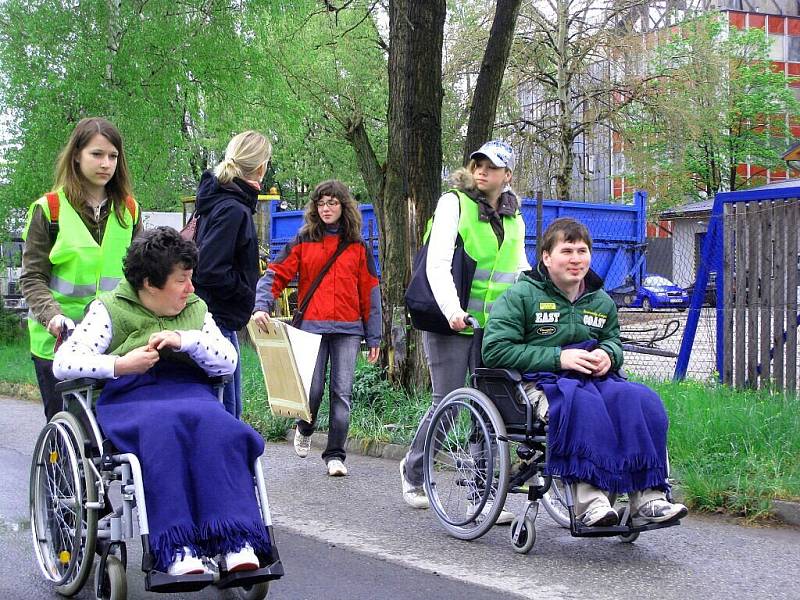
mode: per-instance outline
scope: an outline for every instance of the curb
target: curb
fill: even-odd
[[[378,458],[400,461],[407,453],[409,446],[407,445],[358,439],[348,438],[344,449],[349,453]],[[800,502],[794,502],[779,500],[773,500],[771,504],[771,513],[774,519],[784,524],[800,527]],[[327,434],[323,432],[314,432],[312,439],[312,447],[317,449],[324,450],[327,444]],[[675,486],[672,491],[676,501],[683,502],[685,497],[683,491],[679,486]],[[293,443],[295,429],[290,427],[287,431],[285,438],[289,445]]]

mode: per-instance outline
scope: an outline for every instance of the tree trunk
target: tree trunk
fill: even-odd
[[[472,99],[469,117],[467,134],[464,147],[463,164],[468,164],[469,155],[490,138],[494,125],[498,100],[504,75],[514,36],[515,27],[522,0],[498,0],[494,18]]]
[[[446,4],[444,0],[429,0],[425,2],[410,0],[389,0],[390,31],[389,68],[389,137],[385,185],[382,206],[383,219],[380,246],[382,277],[383,334],[390,347],[385,358],[390,379],[408,389],[415,389],[427,384],[427,372],[418,333],[411,329],[404,301],[404,292],[410,276],[413,255],[420,242],[425,221],[432,212],[441,190],[441,159],[442,53]]]

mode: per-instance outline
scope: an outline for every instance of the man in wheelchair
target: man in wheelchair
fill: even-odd
[[[669,522],[682,518],[688,511],[684,505],[667,501],[668,462],[666,448],[668,419],[660,398],[646,386],[626,381],[618,372],[624,362],[615,303],[603,289],[603,280],[590,269],[592,239],[586,227],[574,219],[560,218],[551,223],[542,236],[540,260],[535,269],[526,273],[493,306],[484,333],[482,352],[484,366],[515,369],[525,374],[527,396],[537,395],[537,414],[544,417],[549,407],[546,472],[573,486],[575,516],[587,527],[615,526],[620,518],[612,505],[617,494],[628,493],[633,526]]]
[[[156,570],[175,576],[208,574],[207,557],[223,556],[228,573],[259,569],[258,555],[268,554],[271,544],[254,489],[254,467],[265,446],[260,434],[227,413],[213,392],[207,376],[223,376],[234,371],[238,353],[221,333],[203,301],[193,294],[191,275],[197,261],[197,250],[193,242],[183,240],[177,231],[161,226],[144,234],[133,241],[124,260],[124,279],[115,290],[101,294],[89,307],[84,319],[55,355],[54,373],[60,380],[86,377],[107,379],[96,405],[96,418],[106,438],[121,452],[135,454],[141,463],[150,533],[149,543]]]

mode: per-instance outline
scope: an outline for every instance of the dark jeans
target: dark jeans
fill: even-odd
[[[45,416],[48,421],[57,413],[63,410],[63,400],[61,394],[56,392],[55,387],[59,380],[54,377],[53,370],[53,361],[32,355],[37,380],[44,407]]]
[[[350,422],[350,407],[355,365],[361,342],[361,336],[345,334],[323,334],[309,395],[309,400],[312,417],[311,424],[301,420],[296,421],[300,434],[310,436],[314,431],[325,385],[327,367],[330,362],[330,378],[329,385],[330,407],[328,442],[322,457],[326,463],[333,459],[346,460],[345,446]]]
[[[230,330],[220,327],[221,332],[233,345],[239,358],[232,380],[225,384],[223,391],[223,403],[226,411],[238,419],[241,417],[242,408],[241,385],[241,366],[240,362],[241,358],[237,334],[236,330]]]

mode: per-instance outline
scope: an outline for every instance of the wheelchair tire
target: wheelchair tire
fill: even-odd
[[[95,573],[95,596],[97,600],[126,600],[127,596],[127,581],[125,568],[120,560],[116,556],[108,555],[106,562],[106,567],[103,577],[103,581],[99,583],[100,572],[98,567]]]
[[[526,516],[522,521],[516,517],[512,522],[510,532],[510,538],[514,551],[521,554],[527,554],[534,546],[536,539],[536,534],[535,525],[532,519]]]
[[[38,564],[45,578],[55,584],[55,591],[64,596],[72,596],[79,592],[89,577],[94,558],[97,529],[97,510],[87,508],[87,503],[98,501],[94,474],[85,455],[87,437],[79,420],[69,412],[59,412],[45,425],[36,442],[31,468],[29,493],[32,539]]]
[[[427,432],[424,449],[424,487],[432,508],[443,528],[454,537],[466,540],[477,539],[492,528],[504,506],[508,490],[510,467],[509,451],[504,422],[491,400],[484,393],[472,388],[460,388],[447,395],[433,413]]]
[[[618,538],[623,543],[632,543],[636,541],[640,535],[640,531],[635,531],[628,534],[619,535]]]
[[[570,528],[570,517],[563,482],[558,477],[553,477],[549,488],[542,498],[542,503],[549,516],[561,527],[566,528]]]
[[[263,600],[267,597],[269,590],[269,582],[261,582],[250,586],[242,587],[238,588],[238,596],[243,600]]]

